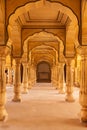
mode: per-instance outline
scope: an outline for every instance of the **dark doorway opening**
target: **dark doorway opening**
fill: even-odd
[[[50,83],[51,81],[51,68],[49,63],[44,61],[43,61],[37,64],[37,66],[36,75],[37,73],[37,82],[41,82],[45,83],[46,82]]]

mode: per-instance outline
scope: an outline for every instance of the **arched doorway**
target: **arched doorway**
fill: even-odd
[[[43,61],[37,64],[36,76],[37,74],[37,82],[45,82],[43,83],[47,82],[51,82],[51,68],[49,63],[44,61]]]

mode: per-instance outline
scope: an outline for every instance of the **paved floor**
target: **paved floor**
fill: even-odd
[[[58,90],[54,90],[56,89],[51,86],[53,85],[47,84],[37,84],[33,89],[29,90],[29,93],[27,94],[22,94],[22,102],[20,103],[15,103],[11,101],[13,96],[13,89],[12,87],[8,87],[7,90],[7,103],[6,105],[7,111],[9,115],[8,120],[4,122],[0,122],[0,130],[87,130],[87,125],[83,123],[81,123],[79,118],[80,106],[78,102],[78,94],[79,92],[77,88],[75,88],[74,97],[75,95],[76,101],[73,103],[71,103],[65,102],[65,95],[59,94],[58,95]]]

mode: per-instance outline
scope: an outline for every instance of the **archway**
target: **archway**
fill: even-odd
[[[66,33],[65,48],[64,53],[66,57],[74,57],[75,53],[75,47],[77,47],[79,46],[78,39],[78,30],[79,32],[78,20],[76,16],[71,9],[65,6],[60,3],[53,2],[47,1],[45,1],[45,3],[41,1],[37,1],[35,2],[27,3],[27,4],[21,7],[16,9],[14,13],[10,16],[9,20],[8,31],[9,39],[13,40],[12,41],[13,51],[13,56],[20,56],[22,53],[23,45],[21,48],[21,30],[22,26],[26,31],[26,27],[30,28],[33,31],[28,31],[24,37],[24,39],[22,36],[22,46],[23,44],[25,39],[31,35],[32,35],[40,30],[41,32],[43,29],[47,31],[48,25],[52,30],[53,26],[57,25],[55,26],[58,27],[62,27],[66,28]],[[57,35],[57,33],[52,31],[52,33]],[[20,48],[18,49],[16,51],[16,48]],[[17,42],[17,43],[15,42],[16,40]],[[39,22],[37,21],[40,20]],[[37,28],[38,26],[38,30]],[[14,36],[15,34],[15,38]],[[32,28],[33,27],[35,28]],[[59,35],[58,36],[59,38]]]
[[[51,82],[51,68],[49,63],[45,61],[43,61],[39,63],[38,62],[36,72],[37,78],[37,82],[45,82],[43,83],[47,82]]]

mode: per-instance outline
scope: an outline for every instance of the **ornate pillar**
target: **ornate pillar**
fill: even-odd
[[[10,65],[8,68],[8,84],[10,85],[12,82],[12,71]]]
[[[52,70],[53,74],[52,73],[53,80],[53,86],[56,87],[57,90],[57,66],[55,64],[53,67],[53,72]]]
[[[12,85],[14,85],[14,70],[12,66]]]
[[[31,82],[31,86],[35,85],[34,84],[34,77],[35,79],[34,75],[35,77],[34,69],[34,65],[32,63],[30,71]]]
[[[58,65],[56,63],[55,68],[55,84],[57,90],[58,88]]]
[[[31,71],[31,64],[29,64],[28,67],[28,89],[31,89],[32,87],[31,74],[32,74]]]
[[[64,90],[64,63],[59,63],[60,72],[59,75],[59,92],[60,94],[64,94],[65,93]]]
[[[75,83],[76,87],[78,83],[77,77],[78,77],[77,71],[77,67],[75,67]]]
[[[0,121],[2,121],[6,119],[8,115],[6,109],[5,110],[6,96],[6,81],[5,68],[5,57],[2,57],[2,55],[0,55]],[[0,49],[0,51],[1,51],[1,50]]]
[[[36,70],[34,64],[33,66],[33,87],[35,85],[36,81]]]
[[[67,60],[66,63],[66,101],[71,102],[73,102],[74,101],[73,92],[72,79],[73,81],[72,77],[73,79],[72,74],[72,70],[71,72],[72,68],[72,64],[71,66],[72,62],[72,59],[70,58],[65,59]]]
[[[15,78],[14,91],[14,97],[12,101],[16,102],[20,102],[21,100],[21,78],[20,65],[21,65],[20,62],[20,58],[16,58],[15,61],[16,61],[15,70]]]
[[[56,68],[57,66],[57,89],[59,89],[59,64],[57,64]]]
[[[28,93],[28,67],[27,63],[23,63],[23,92],[24,94]]]
[[[81,114],[81,119],[83,122],[87,122],[87,47],[83,47],[81,51],[81,73],[80,86],[80,91],[79,100],[82,107],[81,109],[81,113],[80,116]]]
[[[54,72],[53,65],[51,69],[52,74],[51,78],[52,80],[52,84],[54,87]]]

